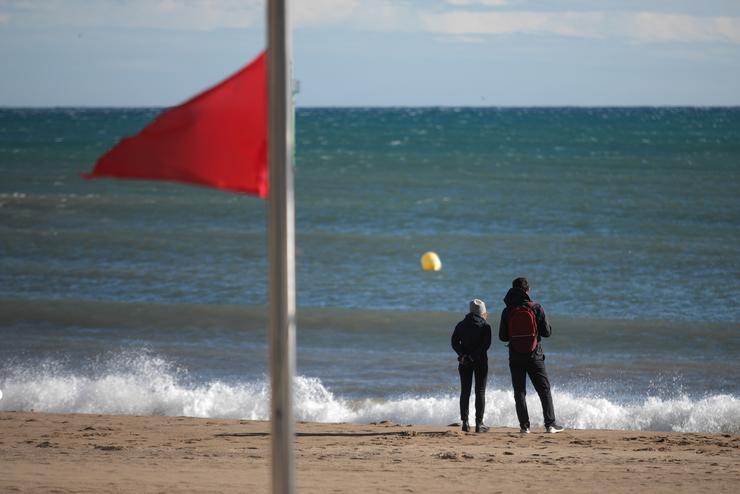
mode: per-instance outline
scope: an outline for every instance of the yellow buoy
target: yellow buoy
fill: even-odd
[[[442,264],[440,259],[438,255],[434,252],[429,251],[423,254],[420,259],[421,263],[422,269],[426,271],[440,271],[442,268]]]

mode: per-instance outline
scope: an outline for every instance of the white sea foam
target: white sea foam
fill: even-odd
[[[91,375],[64,371],[57,362],[36,366],[16,366],[11,370],[4,368],[0,374],[0,410],[31,410],[52,412],[185,416],[265,420],[269,418],[269,386],[266,378],[236,384],[216,380],[199,384],[189,383],[186,375],[158,357],[140,355],[121,357],[104,365],[104,369]],[[568,428],[740,433],[740,399],[730,395],[714,395],[699,399],[684,397],[669,399],[650,397],[628,403],[554,390],[554,399],[558,421]],[[297,376],[295,383],[295,415],[297,420],[324,422],[348,422],[363,423],[385,420],[402,423],[445,425],[458,420],[458,397],[451,395],[398,397],[389,399],[347,400],[336,396],[316,378]],[[517,426],[511,390],[488,389],[486,423],[495,426]],[[533,425],[541,424],[541,409],[536,395],[529,395],[528,404]]]

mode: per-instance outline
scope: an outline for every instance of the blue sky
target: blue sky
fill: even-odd
[[[740,105],[740,0],[549,0],[293,0],[295,77],[302,83],[298,106],[379,106],[492,105],[515,106],[570,105]],[[177,104],[235,71],[265,47],[264,0],[0,0],[0,106],[165,106]]]

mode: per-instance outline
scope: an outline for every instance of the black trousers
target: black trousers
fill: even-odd
[[[475,413],[476,423],[482,422],[485,410],[485,392],[487,380],[488,366],[487,362],[470,365],[458,365],[461,383],[460,406],[461,421],[468,421],[470,395],[474,376],[475,379]]]
[[[551,396],[550,384],[545,367],[544,358],[528,357],[518,358],[510,358],[509,364],[514,392],[516,411],[520,427],[530,428],[530,424],[526,401],[526,376],[528,375],[535,389],[539,396],[542,406],[545,428],[556,423],[552,397]]]

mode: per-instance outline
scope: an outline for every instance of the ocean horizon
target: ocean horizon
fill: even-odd
[[[606,110],[636,109],[658,110],[663,109],[702,109],[706,110],[719,109],[740,109],[740,104],[711,105],[693,104],[639,104],[586,105],[578,104],[546,105],[306,105],[296,104],[295,111],[330,110],[425,110],[448,109],[485,110]],[[108,110],[151,110],[160,111],[177,106],[185,102],[185,101],[170,105],[16,105],[0,105],[0,110],[33,110],[52,111],[81,110],[85,111]]]

